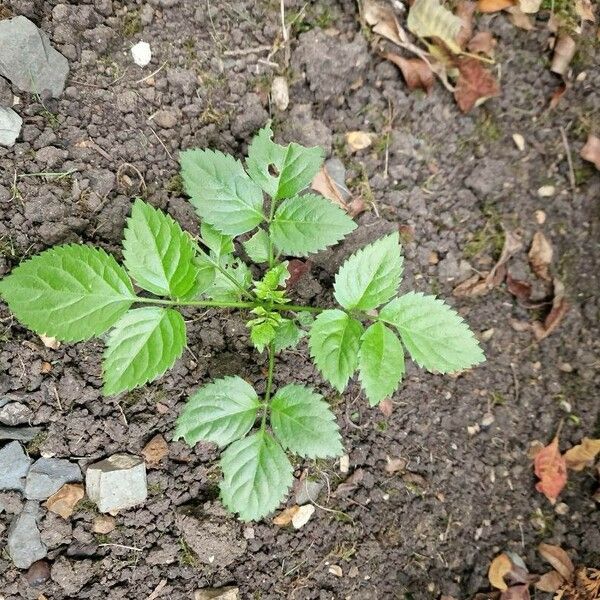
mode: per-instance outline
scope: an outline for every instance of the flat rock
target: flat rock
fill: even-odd
[[[23,442],[28,442],[34,439],[37,435],[41,433],[42,429],[41,427],[6,427],[0,426],[0,441],[7,440],[15,440]]]
[[[135,506],[144,502],[147,496],[146,468],[143,459],[127,454],[116,454],[88,467],[86,474],[86,491],[89,498],[96,503],[100,512],[113,512]]]
[[[0,74],[8,79],[22,91],[40,94],[47,92],[52,98],[62,95],[69,70],[68,60],[51,46],[48,36],[31,21],[24,16],[18,16],[11,19],[0,21]]]
[[[32,466],[27,475],[24,494],[27,499],[44,500],[55,493],[66,483],[78,482],[82,480],[81,470],[77,464],[73,463],[66,459],[50,458],[39,458]]]
[[[16,140],[20,133],[23,121],[21,117],[16,112],[10,108],[6,108],[0,107],[0,145],[7,147],[11,147],[15,144]],[[0,66],[2,60],[0,57]],[[0,28],[2,23],[0,22]]]
[[[13,441],[0,449],[0,490],[12,490],[23,491],[25,486],[25,478],[29,470],[32,461],[25,453],[19,442]]]
[[[229,586],[219,588],[204,588],[195,592],[194,596],[194,600],[239,600],[239,590],[237,587]]]
[[[46,547],[41,540],[40,532],[37,525],[36,518],[38,507],[34,503],[26,505],[23,511],[13,519],[8,534],[7,550],[15,566],[21,569],[28,569],[32,564],[41,559],[45,558],[47,551]]]
[[[32,410],[26,405],[20,402],[9,402],[0,408],[0,423],[10,426],[15,426],[28,423],[33,416]]]

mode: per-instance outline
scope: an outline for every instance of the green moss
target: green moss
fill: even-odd
[[[502,129],[498,123],[490,113],[483,113],[477,122],[476,129],[478,136],[483,142],[494,142],[500,140],[502,136]]]
[[[166,187],[167,191],[179,195],[184,195],[184,187],[183,180],[180,174],[176,174],[171,177],[167,183]]]
[[[504,244],[504,232],[501,225],[501,219],[499,214],[494,207],[490,205],[486,205],[483,209],[483,214],[487,218],[483,227],[474,233],[463,249],[463,255],[468,259],[472,259],[483,253],[484,251],[491,252],[494,257],[499,257]]]
[[[183,538],[179,538],[180,551],[178,556],[179,558],[179,564],[182,566],[196,566],[198,560],[196,555]]]
[[[134,36],[142,31],[142,25],[140,16],[138,10],[133,10],[126,13],[123,18],[121,26],[121,31],[124,36],[129,38]]]
[[[35,454],[33,455],[39,454],[40,447],[47,438],[48,434],[45,430],[39,433],[27,444],[26,449],[28,454]]]

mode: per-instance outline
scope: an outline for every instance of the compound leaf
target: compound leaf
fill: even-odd
[[[178,419],[173,439],[183,438],[189,446],[194,446],[198,441],[203,440],[211,441],[223,447],[247,434],[254,424],[260,403],[255,390],[246,382],[237,376],[219,379],[201,388],[189,398]]]
[[[245,521],[260,519],[272,511],[280,504],[293,482],[293,470],[288,458],[278,442],[267,431],[259,431],[230,445],[222,454],[220,462],[224,478],[221,484],[221,499],[228,509],[239,514],[240,518]]]
[[[335,278],[334,287],[334,295],[339,304],[349,310],[355,309],[364,310],[373,309],[387,301],[395,294],[400,283],[403,266],[403,259],[400,252],[399,236],[397,232],[378,240],[356,252],[344,262]]]
[[[159,296],[169,296],[173,298],[189,299],[196,295],[199,270],[196,262],[194,245],[191,239],[171,217],[141,200],[136,199],[124,233],[123,250],[124,264],[129,273],[140,287]]]
[[[375,406],[395,391],[405,372],[404,353],[400,340],[392,331],[380,321],[371,325],[362,336],[359,354],[359,379],[371,405]]]
[[[277,328],[273,340],[275,353],[291,347],[295,347],[303,336],[304,332],[290,319],[283,319]]]
[[[251,340],[256,349],[261,353],[273,340],[276,334],[275,326],[270,322],[266,321],[252,326],[250,334]]]
[[[133,286],[125,270],[104,250],[84,245],[72,245],[56,246],[24,262],[13,270],[11,274],[0,281],[0,294],[18,320],[35,332],[66,341],[80,341],[89,339],[106,331],[127,311],[135,300]]]
[[[258,264],[267,262],[269,258],[269,237],[266,231],[262,229],[260,229],[249,239],[242,244],[249,258],[254,262]]]
[[[462,318],[444,302],[433,296],[411,292],[393,300],[380,311],[379,319],[397,328],[404,344],[415,362],[430,371],[444,373],[460,371],[484,361],[485,357],[474,335]]]
[[[251,144],[248,151],[247,166],[250,177],[267,193],[275,200],[292,197],[307,188],[320,168],[324,158],[323,150],[318,147],[306,148],[294,143],[284,146],[276,144],[272,141],[272,131],[269,124],[258,132]]]
[[[241,163],[232,157],[217,151],[196,149],[185,151],[180,154],[181,172],[186,192],[200,217],[226,235],[235,236],[254,229],[264,219],[263,210],[263,195],[261,189],[246,174]]]
[[[186,329],[182,315],[176,310],[154,307],[144,307],[128,311],[116,324],[109,334],[103,360],[104,394],[113,395],[126,390],[131,390],[159,377],[176,362],[182,353],[186,342]]]
[[[281,253],[291,256],[304,256],[324,249],[336,243],[356,228],[356,224],[339,206],[335,205],[321,196],[314,194],[306,194],[284,200],[278,207],[270,226],[272,240]]]
[[[356,369],[360,340],[363,331],[362,324],[339,309],[334,309],[322,312],[315,320],[311,328],[309,336],[309,347],[312,358],[324,377],[340,392],[344,390],[349,379]]]
[[[285,448],[301,456],[309,458],[323,458],[339,456],[343,451],[339,430],[335,417],[327,403],[322,396],[311,389],[300,385],[290,384],[277,391],[271,402],[271,426],[276,437]]]
[[[240,299],[241,295],[241,289],[230,279],[225,276],[222,272],[217,271],[214,278],[214,282],[210,288],[206,290],[206,295],[213,300],[222,301],[235,301]],[[252,282],[252,275],[248,266],[239,260],[235,260],[230,264],[224,266],[225,271],[245,290],[249,289]]]
[[[206,222],[201,223],[201,236],[204,243],[213,253],[216,259],[218,260],[223,256],[231,254],[234,250],[234,246],[232,237],[222,233],[213,226]]]

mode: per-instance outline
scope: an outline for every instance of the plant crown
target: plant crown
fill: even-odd
[[[220,460],[223,476],[220,486],[222,503],[243,520],[261,519],[281,503],[293,482],[293,469],[287,452],[311,459],[339,456],[343,451],[338,424],[325,398],[311,388],[291,383],[273,391],[275,355],[295,346],[307,334],[309,353],[322,376],[341,394],[356,371],[368,402],[374,407],[398,388],[405,371],[405,348],[416,363],[432,372],[447,373],[463,370],[485,360],[479,344],[461,317],[437,297],[411,292],[397,297],[404,265],[397,232],[365,246],[347,259],[335,277],[334,294],[338,309],[292,305],[285,289],[289,274],[285,257],[304,257],[336,244],[356,228],[354,221],[338,206],[316,193],[304,193],[323,164],[322,149],[273,143],[269,124],[252,141],[245,164],[218,151],[197,149],[181,152],[181,173],[189,199],[202,220],[198,237],[188,234],[168,215],[136,198],[124,232],[123,266],[102,249],[81,244],[58,245],[24,261],[0,282],[0,294],[20,322],[37,333],[73,343],[104,335],[106,346],[103,358],[103,393],[117,395],[155,380],[172,367],[186,346],[186,323],[178,308],[213,307],[246,310],[250,341],[259,352],[267,352],[267,378],[262,399],[248,382],[237,376],[214,380],[191,394],[177,420],[174,438],[182,438],[191,446],[204,439],[224,448]],[[243,255],[264,268],[262,277],[256,280]],[[244,251],[236,255],[235,237]]]

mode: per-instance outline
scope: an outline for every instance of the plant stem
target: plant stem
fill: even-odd
[[[264,400],[264,407],[261,422],[261,431],[265,430],[268,407],[271,397],[271,392],[273,379],[274,365],[274,360],[275,356],[274,345],[272,341],[268,348],[268,370],[266,386]]]

